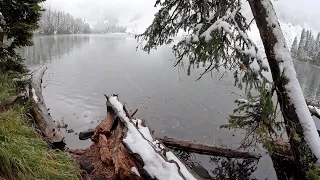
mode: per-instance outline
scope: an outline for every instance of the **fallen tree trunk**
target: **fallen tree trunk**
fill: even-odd
[[[83,154],[76,157],[82,169],[86,170],[90,177],[90,178],[119,179],[178,179],[202,179],[185,166],[170,150],[165,148],[165,146],[153,138],[149,129],[143,120],[136,119],[132,119],[127,110],[118,100],[119,99],[115,96],[108,97],[109,106],[109,110],[106,117],[95,130],[95,134],[92,138],[94,142],[88,150],[82,151],[71,151]]]
[[[246,158],[258,159],[262,156],[261,155],[248,152],[243,152],[235,150],[205,144],[192,142],[193,141],[180,140],[172,138],[165,137],[163,138],[155,138],[158,140],[163,144],[169,148],[172,149],[201,154],[209,155],[214,156],[218,156],[232,158],[241,158],[245,159]],[[97,137],[92,137],[95,133],[95,131],[104,131],[102,127],[103,127],[106,122],[102,121],[102,124],[99,125],[96,130],[89,130],[82,132],[79,133],[79,139],[82,140],[86,140],[91,138],[95,141],[97,141]],[[110,126],[109,124],[109,127],[105,133],[109,133],[110,130],[112,125]]]
[[[159,141],[163,143],[167,147],[179,150],[190,152],[201,154],[216,156],[221,156],[231,158],[249,158],[258,159],[262,156],[260,155],[254,154],[247,152],[242,152],[234,150],[218,147],[210,145],[202,144],[189,141],[181,140],[166,137],[164,138],[158,138]]]
[[[46,68],[41,68],[33,73],[30,85],[30,98],[32,102],[33,110],[33,115],[43,135],[45,140],[56,147],[59,147],[64,146],[64,137],[60,132],[57,126],[48,111],[48,109],[45,104],[44,99],[42,95],[42,89],[41,87],[43,75],[44,75]]]

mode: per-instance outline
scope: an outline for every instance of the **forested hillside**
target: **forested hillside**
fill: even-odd
[[[317,34],[317,36],[314,36],[311,30],[309,30],[303,29],[302,34],[301,32],[300,40],[298,40],[298,37],[295,38],[292,45],[291,50],[291,54],[293,58],[302,60],[306,60],[319,61],[320,63],[320,33]]]
[[[34,33],[37,35],[42,35],[63,34],[83,34],[90,33],[91,29],[88,23],[87,23],[82,19],[76,18],[71,15],[68,13],[63,12],[59,11],[53,11],[49,9],[46,9],[46,10],[42,12],[42,15],[40,20],[39,23],[40,28]]]

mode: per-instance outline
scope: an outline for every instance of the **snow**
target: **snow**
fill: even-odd
[[[131,168],[132,173],[133,172],[140,177],[141,177],[140,174],[135,166]]]
[[[213,32],[211,31],[223,29],[223,31],[224,31],[231,35],[233,34],[232,32],[232,28],[230,24],[229,23],[225,21],[226,17],[224,17],[219,19],[211,25],[206,31],[201,34],[201,37],[205,37],[205,41],[207,42],[211,40],[212,38],[211,33]]]
[[[178,164],[180,168],[181,173],[184,174],[185,178],[188,179],[195,179],[193,175],[190,172],[177,157],[170,151],[166,153],[166,156],[168,160],[172,160],[178,163]]]
[[[148,127],[143,127],[142,124],[142,120],[138,119],[133,119],[132,122],[133,120],[134,124],[138,123],[138,128],[139,130],[147,140],[152,141],[153,141],[153,139],[150,133],[150,131]]]
[[[312,113],[318,115],[316,116],[320,116],[320,109],[314,106],[308,106],[309,111],[312,112]]]
[[[181,180],[179,179],[195,180],[196,178],[189,174],[184,172],[186,167],[181,163],[177,162],[180,166],[181,171],[180,172],[178,166],[174,163],[166,161],[158,150],[162,150],[162,147],[157,147],[154,145],[158,142],[152,142],[152,137],[150,132],[151,131],[147,132],[148,129],[141,126],[141,122],[139,120],[131,121],[126,115],[123,109],[123,105],[119,102],[117,96],[110,96],[109,101],[117,110],[119,115],[124,121],[125,125],[128,129],[127,134],[123,141],[129,148],[132,152],[140,155],[144,163],[144,169],[154,178],[161,180]],[[134,123],[134,122],[138,122],[138,130]],[[184,177],[179,174],[181,173]]]
[[[258,72],[259,72],[260,68],[260,67],[256,59],[253,60],[253,61],[249,66],[253,71]]]
[[[245,99],[239,99],[235,101],[239,102],[237,103],[245,104],[249,103],[249,101]]]
[[[32,92],[34,101],[37,103],[38,101],[38,97],[37,96],[34,88],[32,88]]]
[[[278,22],[278,19],[272,4],[270,0],[263,0],[261,2],[264,7],[267,11],[268,15],[267,21],[269,26],[273,27],[273,31],[278,41],[274,47],[275,56],[279,61],[280,69],[283,74],[289,81],[286,87],[290,100],[294,106],[300,122],[304,130],[305,139],[314,155],[318,158],[318,162],[320,162],[320,138],[317,131],[315,124],[312,118],[304,98],[304,96],[295,71],[292,59],[280,26]]]
[[[257,102],[251,102],[245,99],[237,99],[236,102],[241,104],[252,105],[252,106],[256,106],[261,102],[255,101]]]

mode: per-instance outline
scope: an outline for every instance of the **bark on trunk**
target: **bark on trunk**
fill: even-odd
[[[264,0],[248,0],[258,27],[260,34],[262,40],[265,48],[266,53],[273,79],[275,85],[277,90],[277,95],[286,126],[286,130],[289,137],[289,141],[292,152],[295,160],[296,168],[291,170],[297,172],[296,179],[306,179],[304,171],[308,169],[309,165],[307,161],[311,159],[314,161],[313,157],[308,156],[311,152],[304,138],[304,132],[295,108],[290,99],[286,86],[288,82],[288,79],[282,75],[281,69],[278,63],[281,63],[282,59],[277,59],[274,49],[275,45],[278,41],[275,34],[274,35],[273,27],[269,25],[267,20],[268,18],[267,9],[263,6],[262,1]],[[297,136],[302,137],[300,141],[296,138]]]

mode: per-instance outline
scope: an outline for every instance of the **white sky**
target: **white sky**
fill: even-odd
[[[156,12],[155,8],[153,7],[155,0],[46,0],[46,7],[49,6],[53,9],[61,10],[69,13],[76,17],[85,19],[89,22],[94,22],[100,20],[105,17],[117,17],[121,23],[125,24],[130,21],[133,17],[144,19],[144,21],[151,21],[155,12]],[[320,13],[319,9],[320,5],[320,0],[278,0],[274,2],[278,15],[281,19],[287,22],[293,22],[298,25],[304,26],[306,24],[316,30],[320,31],[320,21],[318,17],[320,17]]]

